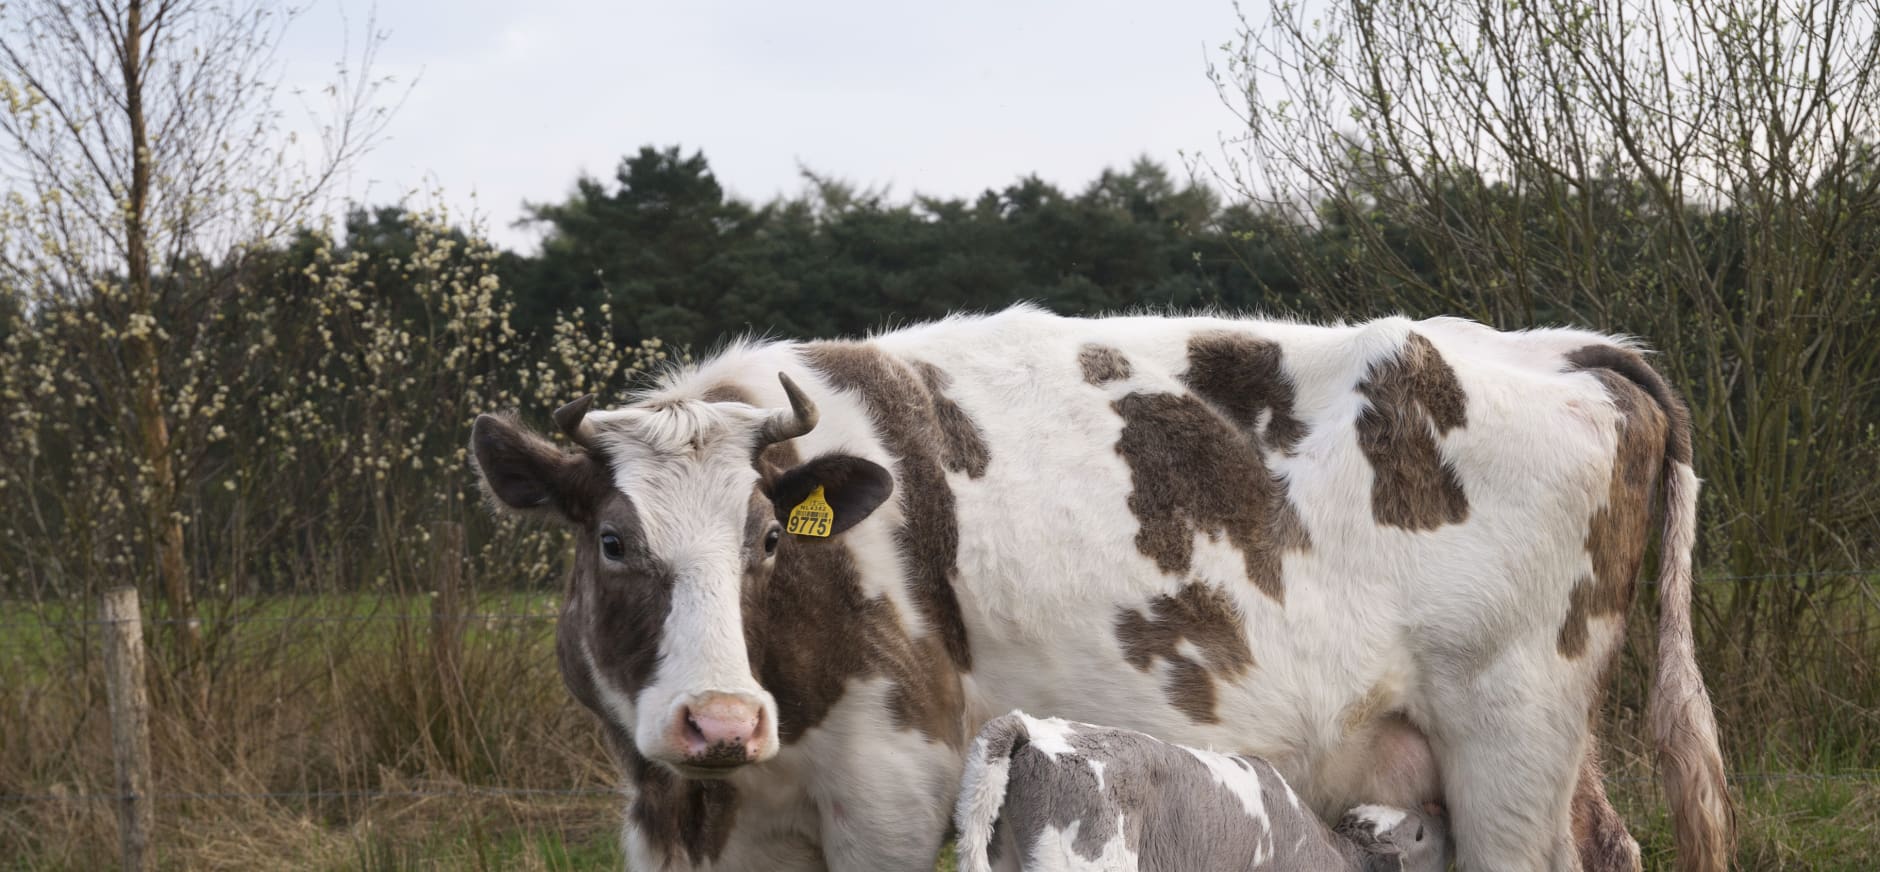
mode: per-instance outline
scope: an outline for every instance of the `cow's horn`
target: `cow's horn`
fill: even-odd
[[[764,423],[761,434],[761,441],[765,444],[780,442],[801,436],[811,431],[817,424],[818,412],[814,404],[800,389],[787,374],[779,372],[779,379],[789,400],[791,409],[775,411]]]
[[[577,444],[586,446],[586,434],[582,426],[585,417],[592,405],[595,396],[591,393],[582,396],[557,409],[552,415],[553,420],[561,431]]]

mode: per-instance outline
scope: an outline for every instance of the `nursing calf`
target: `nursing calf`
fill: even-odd
[[[1448,841],[1439,815],[1368,804],[1351,810],[1335,830],[1322,823],[1271,765],[1260,759],[1198,750],[1163,742],[1134,731],[1029,716],[1016,711],[989,722],[973,745],[956,813],[961,867],[969,872],[987,872],[995,867],[1033,872],[1076,868],[1112,872],[1164,870],[1191,872],[1243,872],[1247,870],[1364,870],[1370,872],[1444,872],[1449,862]]]

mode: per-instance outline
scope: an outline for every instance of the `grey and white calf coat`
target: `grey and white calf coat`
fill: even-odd
[[[960,866],[965,872],[1071,870],[1201,872],[1256,870],[1365,870],[1369,872],[1443,872],[1450,862],[1448,840],[1439,815],[1369,804],[1350,810],[1336,828],[1329,828],[1302,802],[1275,768],[1258,758],[1209,752],[1167,743],[1138,732],[1055,719],[1037,719],[1016,711],[990,721],[972,746],[956,813]]]

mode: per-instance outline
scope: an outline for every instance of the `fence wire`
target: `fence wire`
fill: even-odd
[[[487,786],[467,786],[458,788],[434,790],[337,790],[250,792],[163,792],[146,795],[109,793],[68,793],[0,794],[0,802],[113,802],[129,799],[143,799],[155,801],[229,800],[263,799],[276,800],[300,799],[305,800],[346,799],[369,800],[392,798],[416,798],[486,796],[622,796],[620,789],[599,787],[577,788],[522,788]]]
[[[311,624],[365,622],[426,622],[438,619],[439,615],[425,612],[409,614],[381,614],[347,615],[341,614],[216,616],[189,618],[142,617],[141,622],[147,626],[194,624],[200,626],[238,624]],[[1867,576],[1880,578],[1880,569],[1848,569],[1807,572],[1712,576],[1699,578],[1696,583],[1698,587],[1790,580],[1810,580]],[[556,612],[523,612],[519,613],[462,613],[441,615],[451,620],[473,622],[506,622],[555,621],[560,615]],[[18,620],[0,624],[0,631],[103,626],[117,622],[100,619]],[[1655,585],[1656,578],[1640,579],[1646,586]]]
[[[0,793],[0,803],[16,804],[50,802],[69,803],[112,802],[139,798],[161,802],[257,800],[290,801],[413,799],[463,797],[621,796],[620,789],[607,787],[545,788],[467,785],[445,789],[387,790],[337,790],[230,792],[160,792],[142,796],[107,792]],[[341,614],[225,616],[190,619],[170,618],[143,618],[140,623],[150,626],[189,624],[334,624],[376,622],[428,622],[443,619],[462,624],[548,622],[558,620],[558,612],[505,612],[438,614],[424,612],[396,614]],[[1848,783],[1880,783],[1880,770],[1854,770],[1838,772],[1728,772],[1727,779],[1734,784],[1801,782]],[[1873,576],[1880,576],[1880,569],[1850,569],[1812,572],[1714,576],[1699,579],[1699,586]],[[0,631],[12,630],[98,627],[122,622],[100,619],[20,620],[0,623]],[[1610,784],[1652,783],[1657,779],[1643,776],[1608,777],[1604,780]]]
[[[285,624],[311,624],[367,622],[428,622],[441,617],[428,613],[404,615],[316,615],[202,617],[192,619],[172,618],[144,618],[139,622],[145,626],[232,624],[272,623]],[[536,613],[447,613],[441,616],[454,621],[473,622],[497,622],[554,621],[560,616],[554,612]],[[63,619],[52,621],[32,621],[0,623],[0,630],[90,627],[114,624],[122,621],[98,619]]]

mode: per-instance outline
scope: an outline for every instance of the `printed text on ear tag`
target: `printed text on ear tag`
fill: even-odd
[[[825,498],[823,486],[819,485],[802,502],[792,509],[788,519],[787,529],[790,534],[817,537],[830,537],[833,527],[834,511]]]

